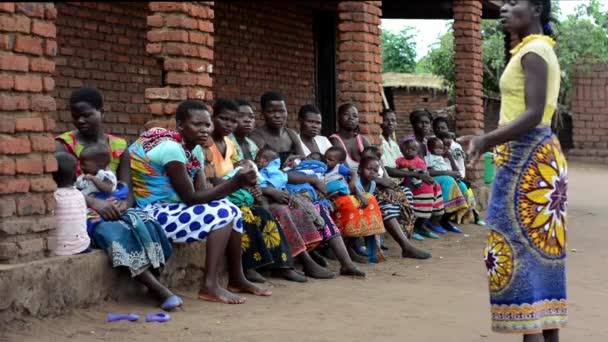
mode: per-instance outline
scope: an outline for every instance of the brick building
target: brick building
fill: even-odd
[[[47,256],[55,224],[52,216],[54,205],[52,193],[56,189],[50,173],[55,170],[53,135],[71,128],[67,100],[72,90],[82,86],[96,86],[104,92],[106,131],[133,140],[149,120],[170,118],[179,102],[186,99],[198,99],[209,103],[216,97],[240,97],[253,101],[255,106],[262,91],[278,88],[287,96],[290,115],[289,125],[294,128],[297,108],[306,103],[316,103],[324,113],[325,133],[335,128],[335,110],[338,104],[349,101],[356,104],[360,112],[361,131],[377,142],[382,105],[381,84],[380,18],[419,18],[454,19],[457,129],[459,134],[483,133],[481,38],[481,17],[497,18],[499,6],[489,0],[367,1],[265,1],[199,2],[168,2],[0,3],[0,263],[26,262]],[[0,307],[19,309],[19,298],[5,297]],[[42,305],[18,312],[37,313],[56,309]],[[45,263],[36,263],[38,275],[48,283]],[[480,179],[480,167],[468,173],[475,179]],[[9,293],[7,289],[8,283],[1,283],[0,292]],[[65,262],[54,258],[49,263]],[[80,303],[75,298],[71,305]]]
[[[398,123],[395,136],[400,137],[413,133],[409,120],[409,114],[416,109],[422,108],[427,109],[433,112],[447,108],[449,99],[448,90],[440,77],[430,74],[387,73],[383,73],[383,88],[388,107],[394,110],[397,114],[397,119]]]
[[[573,137],[574,149],[569,152],[569,158],[586,162],[590,162],[608,164],[608,64],[604,63],[581,65],[572,78],[572,87],[570,95],[573,130]]]

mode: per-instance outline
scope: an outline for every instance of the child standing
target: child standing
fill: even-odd
[[[64,152],[59,152],[55,154],[58,166],[57,169],[53,174],[53,178],[57,185],[57,189],[54,193],[54,197],[56,202],[55,214],[57,226],[56,233],[57,244],[54,249],[54,254],[63,256],[89,252],[91,242],[87,232],[87,204],[84,196],[80,191],[75,188],[77,160],[71,154]]]

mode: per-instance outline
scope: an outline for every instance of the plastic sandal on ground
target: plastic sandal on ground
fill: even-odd
[[[183,301],[180,297],[176,295],[173,295],[168,298],[161,304],[160,308],[165,311],[170,311],[182,305]]]
[[[486,222],[482,220],[478,220],[476,223],[476,225],[482,226],[486,226],[487,224]]]
[[[411,239],[414,240],[419,241],[423,241],[426,239],[423,236],[418,233],[414,232],[413,234],[412,232]]]
[[[427,237],[433,239],[439,239],[440,237],[440,236],[436,234],[425,229],[420,229],[420,230],[416,232],[418,233],[424,237]]]
[[[146,315],[146,322],[155,322],[162,323],[166,322],[170,320],[170,318],[169,314],[165,313],[150,313]]]
[[[131,313],[132,314],[117,314],[109,313],[107,317],[107,321],[110,322],[120,321],[124,320],[131,321],[135,321],[139,320],[139,316],[135,314]]]
[[[461,229],[449,223],[448,223],[443,226],[447,231],[449,231],[455,233],[461,234],[463,233]]]

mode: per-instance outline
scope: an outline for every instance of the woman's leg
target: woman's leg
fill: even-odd
[[[543,334],[535,334],[531,335],[524,335],[523,338],[523,342],[545,342],[545,338],[544,340]]]
[[[407,257],[417,259],[427,259],[431,257],[431,254],[415,247],[411,243],[407,238],[403,232],[397,220],[393,218],[384,222],[385,228],[402,249],[402,257]]]
[[[134,278],[136,280],[145,286],[156,294],[163,301],[174,295],[168,288],[161,283],[159,281],[152,273],[149,269],[143,272]]]
[[[306,276],[317,279],[331,279],[335,277],[335,273],[332,272],[318,265],[310,256],[308,252],[304,251],[297,256],[297,258],[303,266],[303,269]]]
[[[248,280],[243,273],[242,260],[242,234],[236,231],[231,229],[226,254],[229,265],[229,278],[228,289],[233,292],[242,293],[249,293],[260,296],[270,296],[273,292],[269,289],[264,289],[257,286]]]
[[[199,299],[210,301],[214,301],[229,304],[241,304],[245,302],[246,298],[237,295],[223,288],[219,285],[219,273],[223,265],[223,259],[225,254],[232,230],[232,223],[221,228],[211,231],[207,238],[206,249],[205,272],[199,293]]]
[[[345,246],[350,257],[352,261],[359,263],[366,264],[368,263],[368,258],[359,254],[356,251],[358,248],[357,242],[357,238],[344,238]]]
[[[545,342],[559,342],[559,329],[553,329],[551,330],[544,330],[543,333],[544,338]]]
[[[346,247],[344,241],[341,236],[337,236],[327,241],[328,245],[332,250],[336,256],[341,265],[340,274],[343,275],[355,276],[364,277],[365,273],[357,268],[350,257]]]

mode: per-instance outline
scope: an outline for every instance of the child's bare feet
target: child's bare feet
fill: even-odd
[[[246,299],[216,285],[217,286],[211,287],[204,287],[199,290],[198,298],[202,300],[213,302],[218,302],[226,304],[241,304],[245,303]]]
[[[272,296],[272,290],[259,287],[246,279],[240,280],[230,280],[228,286],[228,290],[237,293],[249,293],[258,296]]]

